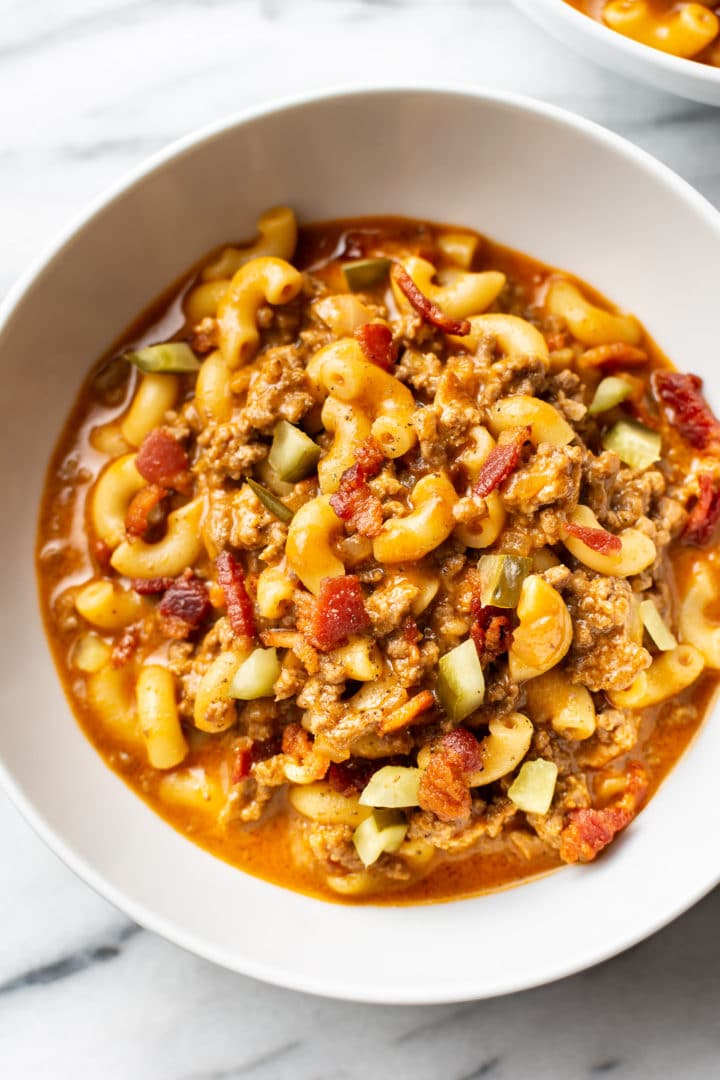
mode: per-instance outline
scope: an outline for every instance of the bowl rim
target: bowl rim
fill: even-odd
[[[618,52],[627,58],[661,71],[690,80],[701,87],[710,86],[720,91],[720,67],[702,63],[690,58],[679,57],[634,40],[612,29],[603,23],[580,11],[564,0],[515,0],[516,6],[536,22],[541,22],[538,11],[539,7],[559,20],[564,20],[566,25],[595,42],[599,49]],[[637,79],[643,78],[638,71]],[[668,86],[668,93],[673,89]]]
[[[378,984],[376,991],[355,987],[340,979],[317,979],[311,971],[287,970],[278,964],[228,956],[225,950],[184,929],[177,920],[165,917],[105,879],[77,849],[67,842],[23,789],[0,756],[0,785],[19,812],[52,852],[98,894],[139,924],[191,953],[226,968],[280,987],[330,998],[376,1004],[436,1004],[485,999],[530,989],[568,977],[613,957],[656,933],[697,903],[720,882],[720,860],[716,868],[707,863],[693,888],[661,910],[646,925],[599,945],[593,945],[581,957],[562,957],[553,967],[528,978],[509,978],[483,990],[468,986],[444,989],[440,994],[424,987],[389,992]],[[234,128],[265,117],[322,102],[390,95],[425,94],[466,98],[513,108],[535,117],[548,119],[582,134],[638,165],[646,173],[653,176],[702,216],[720,240],[720,212],[708,200],[664,163],[605,127],[563,108],[523,95],[490,88],[451,83],[390,83],[366,87],[354,84],[313,89],[275,99],[230,114],[173,141],[134,167],[97,196],[33,259],[0,304],[0,342],[6,324],[37,279],[50,270],[72,239],[99,214],[152,172]]]

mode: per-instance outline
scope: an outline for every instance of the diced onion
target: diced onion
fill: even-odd
[[[547,813],[551,805],[555,789],[558,770],[554,763],[543,759],[537,759],[523,764],[515,780],[508,790],[508,797],[519,809],[525,812],[543,815]]]
[[[675,637],[664,621],[655,604],[650,598],[641,602],[639,606],[640,617],[645,628],[657,647],[661,651],[670,651],[676,648],[678,643]]]

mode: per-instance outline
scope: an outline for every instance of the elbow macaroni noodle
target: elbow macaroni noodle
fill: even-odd
[[[408,452],[416,442],[416,435],[412,425],[415,403],[411,390],[395,377],[364,358],[358,342],[350,338],[345,338],[325,347],[313,356],[308,365],[307,375],[320,392],[343,404],[352,406],[353,413],[364,415],[370,426],[370,432],[380,445],[387,457],[395,459]],[[339,443],[346,434],[341,421],[335,435]],[[334,415],[336,425],[341,412],[338,408]],[[353,419],[352,423],[362,423]]]
[[[200,529],[204,510],[204,498],[198,497],[172,513],[168,517],[165,537],[155,542],[147,542],[141,539],[124,540],[119,544],[111,558],[111,564],[116,571],[129,577],[147,579],[177,576],[197,561],[203,549]]]
[[[463,319],[482,312],[494,302],[506,283],[505,275],[496,271],[488,271],[477,273],[454,271],[445,284],[435,284],[436,269],[433,264],[422,258],[413,256],[399,260],[420,291],[439,307],[446,316],[453,319]],[[399,309],[405,311],[411,310],[409,302],[393,279],[392,285],[394,298]]]
[[[621,548],[620,552],[608,554],[597,552],[582,540],[568,534],[563,537],[563,542],[567,549],[582,563],[599,573],[615,576],[628,577],[641,572],[653,563],[657,554],[654,542],[645,534],[634,528],[626,528],[619,534]],[[595,515],[589,507],[578,504],[567,520],[582,526],[596,529],[600,527]]]
[[[282,206],[268,210],[260,216],[257,223],[258,239],[252,244],[243,248],[225,247],[217,259],[204,268],[202,275],[204,281],[212,282],[218,279],[230,279],[243,266],[252,260],[261,257],[272,257],[284,260],[291,260],[297,243],[297,224],[294,213],[290,208]]]

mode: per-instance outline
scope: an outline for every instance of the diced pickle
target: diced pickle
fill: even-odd
[[[662,618],[655,604],[650,598],[641,602],[639,606],[639,612],[643,625],[657,647],[661,651],[670,651],[677,647],[677,640]]]
[[[481,577],[481,601],[483,605],[495,606],[505,608],[516,608],[523,582],[532,570],[532,562],[531,558],[502,554],[481,556],[478,565]]]
[[[610,376],[603,379],[598,386],[588,410],[589,415],[596,415],[612,409],[628,398],[632,392],[632,386],[627,380],[617,376]]]
[[[417,768],[390,765],[381,768],[373,775],[360,796],[360,805],[389,808],[410,807],[418,805],[418,791],[421,774],[421,770]]]
[[[240,666],[232,679],[229,689],[229,696],[241,700],[252,700],[273,695],[275,683],[280,675],[280,665],[275,648],[256,648]]]
[[[449,718],[456,722],[462,721],[480,706],[484,700],[485,686],[483,673],[474,642],[470,638],[439,659],[438,672],[437,693],[443,707]]]
[[[390,259],[383,257],[378,257],[343,263],[342,267],[349,288],[354,292],[360,291],[378,284],[387,277],[391,263]]]
[[[366,868],[372,865],[385,852],[392,853],[397,851],[405,839],[408,827],[403,815],[399,811],[385,810],[374,810],[372,814],[357,827],[353,835],[353,842],[358,855]]]
[[[633,420],[620,420],[604,435],[602,440],[604,448],[615,452],[623,462],[635,469],[645,469],[660,459],[661,455],[661,434],[656,432]]]
[[[520,810],[530,813],[543,815],[547,813],[551,805],[555,789],[558,769],[554,763],[543,759],[537,759],[523,764],[515,780],[508,790],[508,797]]]
[[[312,472],[317,464],[321,453],[320,447],[302,430],[283,420],[278,423],[275,428],[273,441],[268,459],[270,466],[281,480],[293,483],[300,481]]]
[[[263,505],[282,522],[288,523],[292,520],[293,512],[276,496],[261,484],[250,477],[246,479],[248,485]]]
[[[132,363],[140,370],[145,373],[178,374],[198,371],[201,365],[190,346],[183,342],[171,342],[148,346],[136,351],[130,351],[125,354],[125,358]]]

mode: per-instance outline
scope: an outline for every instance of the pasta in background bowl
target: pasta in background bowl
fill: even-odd
[[[515,0],[517,6],[531,18],[552,33],[561,41],[590,59],[630,78],[687,98],[712,105],[720,105],[720,39],[718,35],[718,6],[710,3],[696,3],[687,0],[615,0],[611,3],[602,0]]]
[[[47,460],[86,371],[154,295],[228,237],[251,236],[266,204],[295,206],[301,222],[383,212],[463,224],[574,273],[636,314],[679,367],[710,375],[714,317],[713,269],[720,254],[720,227],[717,212],[667,170],[609,133],[553,109],[510,98],[453,91],[388,90],[342,94],[302,101],[234,120],[174,148],[100,204],[18,288],[5,304],[0,353],[6,384],[2,431],[8,529],[3,539],[3,619],[7,620],[0,753],[6,787],[39,832],[82,876],[141,923],[228,967],[300,989],[363,1000],[421,1002],[489,996],[554,979],[621,950],[671,919],[716,883],[720,872],[701,844],[687,843],[687,804],[711,836],[720,823],[712,770],[720,737],[712,716],[642,815],[606,858],[589,868],[573,868],[515,889],[448,904],[400,907],[326,905],[243,874],[189,843],[149,810],[98,758],[73,721],[51,665],[37,608],[32,558],[35,516]],[[371,148],[380,123],[398,152],[391,178],[379,174]],[[151,384],[136,428],[131,417],[122,439],[141,441],[143,416],[164,416],[168,403]],[[157,569],[174,574],[192,559],[196,533],[192,500],[185,504],[187,550]],[[125,617],[96,590],[81,600],[85,613],[101,620]],[[300,154],[298,141],[323,131],[323,157]],[[143,693],[160,702],[167,690],[150,665]],[[98,521],[115,544],[112,499],[100,503]],[[124,476],[120,440],[102,446]],[[183,754],[181,745],[158,745],[159,762]],[[488,145],[503,147],[502,183]],[[380,971],[371,942],[394,962]],[[624,190],[623,203],[606,204],[607,190]],[[427,160],[426,130],[434,130],[434,155]],[[542,907],[545,933],[536,935],[538,904]],[[588,216],[587,206],[608,206],[607,214]],[[668,849],[673,851],[673,875],[665,874]],[[231,345],[242,354],[243,333]],[[215,274],[204,274],[208,293]],[[674,251],[668,272],[665,251]]]

